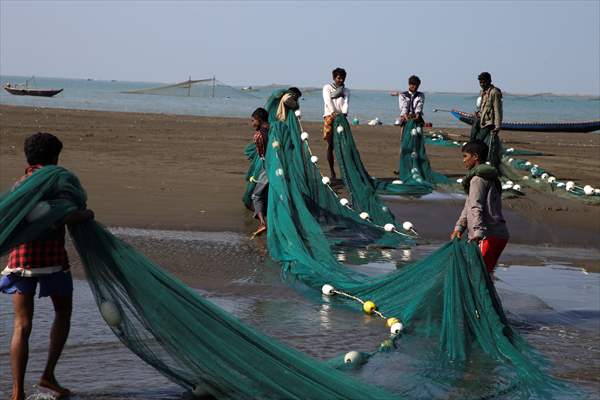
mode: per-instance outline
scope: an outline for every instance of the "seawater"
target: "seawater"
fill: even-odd
[[[260,241],[251,241],[244,235],[232,233],[186,232],[113,228],[114,232],[157,262],[196,286],[199,293],[261,331],[318,359],[331,358],[351,350],[371,351],[388,335],[380,319],[367,317],[335,299],[323,298],[319,292],[298,284],[293,287],[281,280],[279,266],[268,261],[268,256],[258,257]],[[600,370],[600,349],[598,338],[600,323],[600,274],[587,272],[577,266],[577,262],[566,264],[555,257],[555,250],[520,248],[513,249],[526,258],[536,256],[541,266],[529,266],[516,262],[498,268],[496,286],[510,319],[524,338],[552,362],[551,373],[593,391],[598,389],[597,375]],[[120,343],[103,321],[85,280],[77,279],[75,283],[74,313],[71,334],[57,370],[59,380],[78,393],[74,399],[186,399],[182,388],[173,384],[139,359]],[[407,344],[409,337],[403,339],[400,351],[378,355],[360,370],[350,374],[398,393],[406,393],[410,375],[417,372],[410,367],[424,354]],[[350,268],[371,275],[388,273],[405,264],[424,257],[438,246],[433,244],[408,250],[355,250],[338,251],[338,258]],[[30,395],[38,392],[30,387],[43,371],[53,313],[50,300],[37,298],[27,379]],[[12,307],[9,295],[0,295],[0,393],[8,393],[10,389],[8,343],[12,327]],[[460,389],[436,388],[436,398],[482,398],[486,389],[466,377]],[[576,260],[579,252],[562,248],[561,255]],[[414,394],[423,392],[418,388],[414,388]]]
[[[64,79],[35,77],[36,87],[49,88],[64,88],[63,92],[52,98],[42,98],[27,96],[14,96],[4,90],[0,90],[0,104],[108,111],[143,112],[188,115],[234,117],[248,117],[255,108],[263,105],[273,90],[274,86],[260,87],[248,92],[235,88],[219,85],[215,97],[191,97],[122,93],[125,91],[157,87],[165,83],[146,82],[104,81],[79,79]],[[578,121],[600,119],[600,96],[572,96],[548,94],[526,95],[504,94],[504,112],[506,121],[540,121],[545,122],[568,121]],[[363,124],[377,116],[384,124],[392,124],[399,114],[397,97],[391,97],[388,91],[364,90],[352,89],[350,84],[351,94],[350,118],[358,117]],[[448,93],[426,92],[425,115],[426,120],[432,122],[434,127],[467,127],[446,113],[433,113],[433,109],[459,109],[465,111],[474,111],[478,88],[474,81],[473,93]],[[301,104],[303,119],[311,121],[321,121],[323,108],[320,88],[305,89]],[[25,82],[28,77],[0,75],[0,84]]]

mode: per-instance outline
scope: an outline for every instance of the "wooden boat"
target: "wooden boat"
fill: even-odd
[[[556,132],[591,132],[600,130],[600,120],[595,120],[591,121],[571,122],[552,122],[548,123],[538,122],[502,122],[501,130],[516,131]],[[436,111],[448,111],[456,118],[462,122],[472,125],[475,119],[475,115],[473,113],[469,113],[454,109],[452,110],[433,110]]]
[[[8,83],[4,85],[4,89],[11,94],[15,95],[26,96],[53,97],[64,90],[62,89],[43,89],[29,86],[30,81],[33,81],[35,84],[35,78],[33,77],[29,79],[23,84],[12,85]]]
[[[18,95],[25,96],[23,95],[31,96],[52,97],[59,93],[63,91],[63,89],[31,89],[20,85],[16,86],[5,85],[4,88],[6,91],[14,95]]]

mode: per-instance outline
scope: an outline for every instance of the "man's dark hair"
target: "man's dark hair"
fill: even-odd
[[[411,75],[408,79],[408,83],[411,84],[420,85],[421,83],[421,81],[419,77],[415,75]]]
[[[475,141],[470,141],[464,144],[462,148],[462,152],[467,153],[478,156],[480,162],[484,164],[487,160],[489,149],[487,145],[483,141],[479,140],[473,140]]]
[[[336,76],[340,76],[345,79],[347,75],[345,69],[338,67],[339,68],[335,68],[332,72],[332,77],[335,78]]]
[[[482,80],[487,82],[491,82],[492,80],[491,74],[488,72],[483,72],[478,75],[478,80]]]
[[[259,107],[253,112],[251,116],[262,122],[268,122],[268,112],[263,108]]]
[[[302,96],[302,92],[296,87],[291,87],[287,90],[290,94],[294,95],[295,98],[298,99]]]
[[[24,143],[24,151],[29,165],[41,164],[42,165],[47,165],[55,161],[63,147],[62,142],[55,136],[49,133],[39,132],[32,135],[27,138]]]

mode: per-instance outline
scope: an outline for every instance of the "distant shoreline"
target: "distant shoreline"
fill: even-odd
[[[588,98],[600,101],[600,93],[592,94],[594,93],[565,93],[543,92],[530,93],[526,92],[514,92],[504,91],[504,95],[524,97],[546,96],[567,97]],[[143,80],[139,81],[115,79],[80,78],[64,77],[34,76],[41,79],[54,79],[80,81],[115,82],[140,84],[145,83],[156,85],[167,85],[185,81],[185,78],[175,81],[170,82],[148,81]],[[226,83],[232,87],[239,88],[247,87],[260,88],[272,86],[277,87],[300,86],[306,89],[320,89],[322,86],[292,84],[290,83],[275,83],[256,85],[247,83],[238,85]],[[427,94],[469,95],[475,96],[480,92],[476,91],[470,92],[438,90],[423,91]],[[352,90],[375,92],[391,92],[405,89],[393,88],[384,89],[378,88],[373,88],[351,87]],[[4,81],[5,77],[18,78],[22,80],[30,79],[31,76],[4,74],[0,74],[0,80]]]

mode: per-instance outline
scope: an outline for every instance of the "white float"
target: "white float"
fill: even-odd
[[[349,204],[349,200],[345,198],[341,198],[339,201],[342,206],[347,206]]]
[[[395,322],[390,328],[390,332],[393,334],[398,334],[402,332],[403,328],[403,324],[400,322]]]
[[[305,141],[309,138],[309,134],[306,132],[302,132],[300,137],[301,137],[302,142],[303,141]]]
[[[332,285],[326,284],[325,283],[322,287],[322,292],[324,295],[331,296],[335,294],[335,289]]]
[[[120,311],[114,303],[109,301],[103,301],[100,306],[100,312],[103,318],[108,325],[114,327],[120,324],[122,319]]]
[[[369,214],[366,212],[361,212],[359,215],[361,219],[366,220],[368,217],[369,219]]]
[[[318,158],[316,155],[312,155],[314,156],[311,156],[310,161],[313,163],[317,163],[319,159]]]
[[[395,228],[395,226],[393,224],[389,223],[385,224],[384,227],[385,231],[390,232],[392,232]]]
[[[322,177],[322,182],[323,184],[328,185],[330,182],[330,178],[326,176]]]

